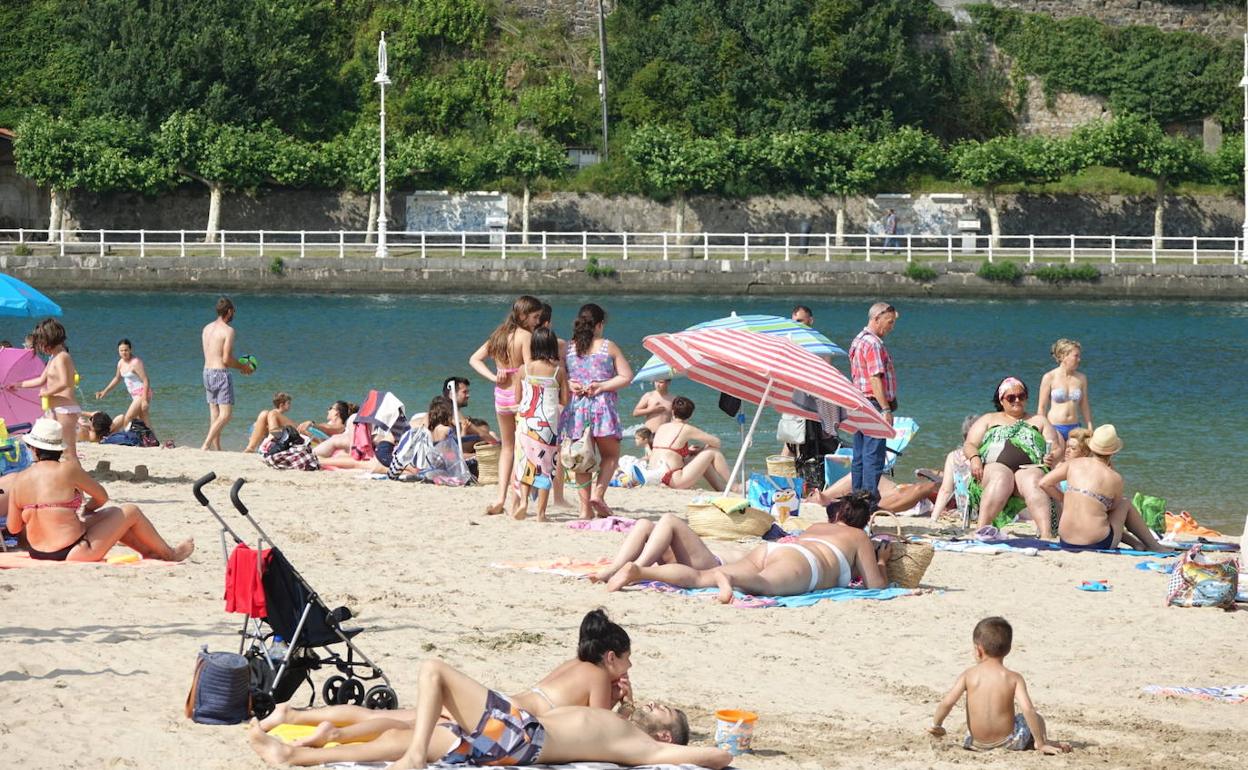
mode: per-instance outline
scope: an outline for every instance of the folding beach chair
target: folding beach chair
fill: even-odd
[[[898,458],[902,455],[919,429],[919,424],[911,417],[895,417],[893,424],[896,434],[893,438],[888,439],[886,443],[886,457],[883,471],[891,476]],[[841,469],[848,468],[853,456],[853,446],[842,446],[834,454],[837,461],[836,466]],[[843,470],[828,479],[829,484],[844,474]],[[833,472],[825,468],[825,475]]]
[[[323,681],[320,692],[326,705],[356,704],[375,709],[397,709],[398,698],[384,672],[355,645],[354,639],[363,629],[342,627],[353,615],[345,605],[331,610],[262,529],[239,498],[239,492],[246,480],[237,478],[230,491],[231,503],[257,533],[254,561],[263,590],[263,616],[258,611],[246,610],[240,636],[239,653],[248,658],[252,679],[252,711],[258,718],[268,715],[277,703],[289,700],[305,683],[313,690],[307,705],[314,704],[318,690],[310,674],[320,668],[331,668],[338,672]],[[242,537],[213,509],[202,488],[217,478],[211,471],[193,484],[193,495],[220,522],[222,552],[228,565],[231,557],[226,535],[233,541],[235,551],[250,548]],[[278,636],[288,645],[284,655],[274,645]],[[377,680],[382,682],[366,690],[365,683]],[[332,648],[344,644],[345,656]]]

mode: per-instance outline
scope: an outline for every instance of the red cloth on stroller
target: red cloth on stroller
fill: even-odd
[[[232,551],[227,562],[225,593],[226,611],[244,613],[253,618],[263,618],[267,616],[267,609],[265,593],[262,582],[262,572],[257,567],[257,555],[262,561],[263,568],[267,569],[272,555],[271,549],[264,549],[258,552],[244,543],[239,543]]]

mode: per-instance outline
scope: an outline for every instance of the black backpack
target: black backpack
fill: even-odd
[[[137,418],[131,420],[128,431],[136,435],[139,441],[138,446],[147,447],[158,447],[160,444],[154,432],[145,422]]]
[[[295,427],[291,426],[286,426],[272,434],[272,438],[265,452],[266,456],[272,456],[276,454],[287,450],[294,446],[298,446],[303,444],[304,440]]]

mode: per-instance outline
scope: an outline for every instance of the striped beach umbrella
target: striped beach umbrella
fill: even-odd
[[[818,403],[813,410],[806,403],[808,397],[838,410],[841,429],[881,438],[893,438],[894,430],[883,417],[845,376],[822,359],[781,336],[722,328],[653,335],[644,339],[643,345],[670,366],[674,372],[719,391],[759,405],[729,479],[735,476],[749,446],[764,406],[771,406],[781,412],[816,420],[820,417]]]
[[[816,356],[826,356],[845,355],[845,351],[821,333],[804,325],[779,316],[767,315],[734,315],[697,324],[684,331],[697,331],[707,329],[738,329],[765,334],[782,336]],[[672,378],[675,372],[658,355],[651,357],[634,376],[633,382],[646,382]]]

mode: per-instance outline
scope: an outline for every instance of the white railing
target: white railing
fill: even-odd
[[[1163,237],[1108,235],[1004,235],[994,241],[989,235],[855,234],[750,233],[582,232],[533,231],[525,238],[519,231],[388,232],[388,247],[393,257],[577,258],[742,260],[821,261],[987,261],[1149,263],[1182,261],[1245,264],[1244,244],[1241,238],[1192,236]],[[109,255],[238,257],[243,256],[339,257],[372,255],[376,247],[364,231],[333,231],[219,230],[210,242],[200,230],[57,230],[50,242],[47,230],[0,229],[0,243],[17,243],[42,252]]]

